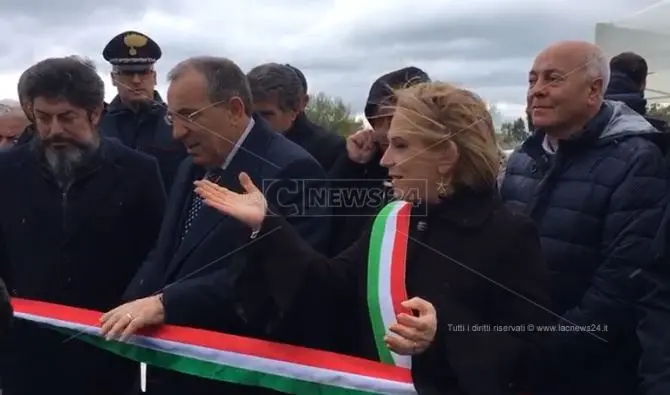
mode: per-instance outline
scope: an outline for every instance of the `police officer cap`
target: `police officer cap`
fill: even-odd
[[[114,37],[106,46],[103,51],[103,55],[104,59],[113,65],[116,70],[124,71],[145,70],[151,68],[154,63],[162,57],[162,51],[159,45],[149,37],[142,33],[135,31],[126,31]]]

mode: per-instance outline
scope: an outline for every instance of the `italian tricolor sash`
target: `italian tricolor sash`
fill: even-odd
[[[411,357],[398,355],[387,348],[384,339],[389,327],[396,322],[397,315],[407,310],[400,304],[407,299],[405,280],[406,260],[411,208],[411,204],[403,201],[394,201],[383,208],[374,220],[369,245],[367,276],[367,296],[368,310],[380,361],[384,363],[408,369],[411,367]]]
[[[155,366],[209,379],[272,389],[290,394],[307,395],[368,395],[373,394],[396,395],[416,395],[409,370],[373,361],[312,349],[197,329],[166,325],[152,331],[146,331],[131,337],[127,342],[107,341],[100,336],[99,319],[103,313],[84,309],[31,300],[15,298],[12,302],[16,317],[48,326],[81,340],[129,359]]]

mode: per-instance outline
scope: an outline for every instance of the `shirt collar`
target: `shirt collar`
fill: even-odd
[[[556,149],[554,147],[550,142],[548,139],[547,135],[545,135],[543,140],[542,143],[542,147],[546,153],[550,155],[554,155],[556,153]]]
[[[222,170],[226,170],[230,164],[233,158],[236,154],[240,147],[244,142],[253,128],[255,124],[255,120],[251,117],[244,131],[232,148],[221,167]]]

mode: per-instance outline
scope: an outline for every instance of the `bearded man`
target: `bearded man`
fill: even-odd
[[[36,63],[24,82],[25,98],[34,118],[35,136],[27,143],[0,154],[0,183],[4,189],[0,201],[0,278],[4,280],[12,298],[23,298],[104,311],[118,304],[125,287],[154,244],[165,205],[164,189],[155,159],[127,148],[117,142],[100,137],[96,129],[103,110],[104,83],[97,73],[81,61],[71,58],[53,58]],[[81,341],[21,319],[15,319],[1,351],[0,367],[4,395],[39,395],[47,393],[116,395],[129,390],[136,366],[104,351],[99,351]]]

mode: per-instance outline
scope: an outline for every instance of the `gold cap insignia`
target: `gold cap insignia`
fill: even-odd
[[[135,33],[131,33],[124,37],[124,42],[127,47],[129,47],[129,55],[133,56],[137,55],[137,48],[143,47],[148,43],[148,38],[144,36]]]

